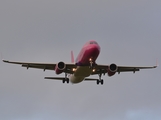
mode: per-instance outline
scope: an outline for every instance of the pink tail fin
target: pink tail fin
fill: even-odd
[[[71,53],[71,62],[74,63],[74,55],[72,50]]]

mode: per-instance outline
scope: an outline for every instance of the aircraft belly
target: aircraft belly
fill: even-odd
[[[83,81],[85,77],[91,76],[90,75],[92,71],[88,66],[81,66],[77,67],[77,68],[74,74],[70,75],[69,80],[70,78],[71,83],[78,83]]]
[[[79,76],[79,78],[77,75],[77,77],[73,75],[72,74],[69,78],[70,82],[73,83],[79,83],[83,81],[85,77],[83,77]]]
[[[91,72],[92,74],[92,69],[89,68],[89,66],[78,66],[74,74],[74,76],[81,76],[86,77],[90,76]]]

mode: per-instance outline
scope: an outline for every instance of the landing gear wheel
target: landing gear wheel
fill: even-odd
[[[97,85],[98,85],[100,81],[98,79],[97,81]]]
[[[98,86],[99,82],[102,86],[104,83],[103,79],[99,80],[98,78],[97,83]]]
[[[66,79],[67,83],[69,83],[69,78]]]
[[[65,83],[65,79],[63,79],[62,82]]]
[[[64,83],[66,82],[69,83],[69,78],[65,78],[61,81]]]
[[[100,81],[101,83],[102,86],[104,82],[103,79]]]

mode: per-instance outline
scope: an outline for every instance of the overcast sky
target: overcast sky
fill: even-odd
[[[45,62],[56,63],[63,60],[66,64],[70,62],[70,51],[73,50],[76,57],[83,45],[89,40],[93,39],[97,41],[101,47],[101,53],[97,61],[98,64],[109,64],[114,63],[118,65],[143,66],[152,66],[156,64],[156,59],[161,60],[161,0],[83,0],[79,1],[75,0],[0,0],[0,52],[5,59],[9,60],[31,62]],[[111,77],[103,76],[104,81],[104,85],[96,85],[96,82],[83,82],[79,84],[63,84],[59,81],[44,80],[44,77],[52,76],[56,76],[54,71],[49,71],[43,72],[43,70],[31,69],[27,70],[18,65],[6,64],[0,61],[0,120],[69,120],[73,119],[80,120],[147,120],[161,120],[161,68],[149,70],[144,70],[134,73],[125,73],[117,74]],[[65,76],[63,74],[59,76]],[[98,76],[93,77],[98,78]]]

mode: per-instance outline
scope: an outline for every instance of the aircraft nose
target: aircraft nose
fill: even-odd
[[[92,48],[94,52],[99,53],[100,52],[100,48],[99,45],[93,45]]]
[[[91,50],[90,48],[91,53],[90,51],[91,55],[92,56],[94,57],[92,58],[97,58],[100,52],[100,47],[97,45],[92,45]]]

